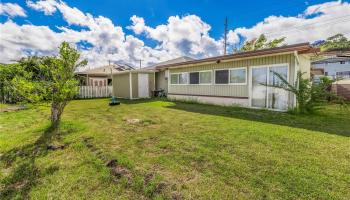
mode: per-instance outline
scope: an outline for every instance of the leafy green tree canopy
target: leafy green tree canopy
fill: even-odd
[[[342,34],[337,34],[328,38],[327,39],[324,43],[320,45],[321,51],[339,51],[350,50],[350,40]]]
[[[237,51],[242,52],[251,51],[265,49],[277,47],[281,45],[285,41],[285,37],[280,38],[269,41],[267,39],[265,35],[263,34],[262,34],[257,38],[253,39],[249,41],[244,42],[246,43]]]
[[[51,101],[51,120],[53,128],[57,128],[60,122],[61,116],[65,107],[68,103],[77,93],[78,82],[74,76],[74,71],[79,67],[87,64],[87,60],[80,61],[80,54],[76,49],[70,46],[68,42],[63,42],[59,48],[59,56],[49,57],[49,56],[40,58],[36,57],[32,57],[20,60],[18,64],[24,72],[19,76],[13,77],[12,82],[13,86],[19,91],[22,96],[30,102]]]

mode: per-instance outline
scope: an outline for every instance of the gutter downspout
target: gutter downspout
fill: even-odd
[[[298,52],[296,51],[294,51],[295,62],[294,73],[294,78],[293,82],[295,82],[292,84],[296,83],[297,78],[297,74],[300,69],[300,65],[299,67],[300,61],[298,56]],[[297,106],[297,102],[296,95],[292,95],[294,96],[293,108],[296,108]],[[296,86],[299,87],[299,86],[300,85]]]

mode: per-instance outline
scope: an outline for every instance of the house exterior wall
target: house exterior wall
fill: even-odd
[[[124,98],[130,98],[130,88],[129,77],[129,73],[126,73],[122,74],[114,74],[113,77],[113,95],[117,97]]]
[[[149,82],[148,80],[149,84],[148,82],[149,86],[149,96],[152,97],[153,93],[153,92],[155,89],[155,73],[150,73],[148,74],[149,76],[149,80],[148,78]]]
[[[133,73],[131,74],[132,78],[132,98],[138,98],[138,73]]]
[[[198,65],[190,67],[169,69],[169,73],[192,72],[210,70],[212,71],[212,84],[206,85],[176,85],[168,84],[168,95],[177,95],[177,97],[181,96],[195,96],[203,98],[204,97],[217,97],[230,98],[228,97],[239,99],[245,98],[249,103],[250,76],[249,78],[251,67],[258,66],[265,66],[281,64],[288,64],[289,68],[289,81],[294,83],[295,71],[295,65],[296,59],[293,52],[289,54],[278,55],[244,59],[226,62],[206,64]],[[243,85],[232,85],[228,84],[224,85],[216,85],[214,82],[214,70],[223,69],[238,68],[242,67],[247,67],[247,84]],[[292,106],[294,101],[294,96],[291,94],[289,94],[289,105]],[[236,101],[243,106],[247,106],[247,103],[241,100]],[[303,64],[303,68],[307,68],[307,64]],[[169,79],[168,79],[170,84],[170,77]]]
[[[298,56],[299,60],[299,65],[300,71],[304,73],[303,76],[303,78],[310,79],[311,75],[311,64],[310,60],[307,56],[303,55],[300,55]]]
[[[168,81],[166,77],[167,77],[167,70],[163,70],[161,71],[156,73],[155,75],[156,83],[156,87],[155,89],[157,90],[164,89],[167,94],[168,90]]]

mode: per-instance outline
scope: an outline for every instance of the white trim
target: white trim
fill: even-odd
[[[255,66],[251,66],[249,72],[250,70],[250,73],[249,78],[250,76],[249,85],[249,106],[252,108],[263,109],[259,107],[253,107],[252,104],[252,72],[254,68],[267,68],[267,78],[269,78],[269,72],[270,67],[280,67],[287,66],[287,78],[288,82],[290,82],[289,78],[290,70],[290,64],[288,63],[282,63],[278,64],[264,65]],[[274,109],[268,108],[269,104],[268,94],[269,90],[267,88],[266,93],[266,106],[265,108],[269,110],[278,111],[284,111],[286,110]],[[289,95],[288,97],[288,104],[289,102]],[[289,105],[288,106],[289,108]]]
[[[294,72],[294,76],[293,83],[295,83],[297,78],[297,73],[300,69],[300,65],[299,67],[300,61],[298,55],[299,54],[295,51],[294,50],[295,61]],[[293,107],[296,107],[297,105],[297,100],[296,95],[293,94],[294,98],[293,99]]]
[[[132,92],[132,75],[130,71],[129,74],[129,93],[130,99],[133,99]]]
[[[170,85],[189,85],[189,72],[180,72],[176,73],[170,73],[170,77],[167,79],[170,79]],[[172,84],[171,81],[171,75],[180,75],[181,74],[187,74],[187,83],[183,84],[180,84],[180,76],[178,76],[178,78],[176,79],[178,79],[177,83],[178,82],[177,84]]]
[[[229,71],[229,85],[247,85],[247,80],[248,76],[247,67],[241,67],[237,68],[231,68]],[[245,69],[245,82],[243,83],[232,83],[230,82],[231,74],[231,70],[239,70],[241,69]]]

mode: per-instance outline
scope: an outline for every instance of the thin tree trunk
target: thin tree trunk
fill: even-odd
[[[53,129],[57,129],[60,123],[61,111],[60,112],[61,108],[60,110],[60,104],[56,102],[52,102],[51,109],[51,124]]]

